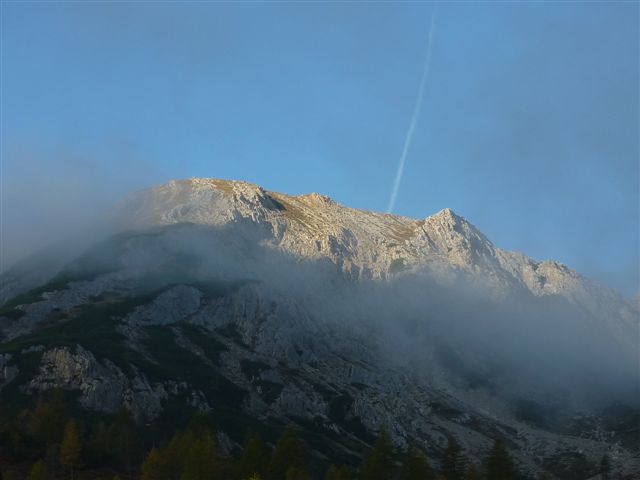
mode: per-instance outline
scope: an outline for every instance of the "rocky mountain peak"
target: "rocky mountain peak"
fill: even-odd
[[[454,220],[462,218],[458,216],[452,209],[447,207],[443,209],[439,212],[431,216],[431,217],[445,219]]]
[[[451,208],[445,208],[436,214],[426,217],[425,224],[436,229],[447,230],[465,236],[470,237],[474,236],[480,239],[484,242],[490,242],[476,227],[465,218],[456,214]]]
[[[270,233],[272,246],[306,259],[328,259],[350,275],[358,277],[385,278],[392,267],[395,272],[411,269],[436,268],[440,271],[457,270],[480,273],[502,291],[514,285],[522,286],[537,296],[560,294],[573,299],[579,291],[582,297],[598,292],[609,299],[618,297],[615,293],[601,286],[597,288],[566,267],[548,263],[541,264],[521,254],[500,250],[479,230],[464,217],[447,208],[422,220],[349,208],[338,204],[329,197],[316,193],[295,196],[266,190],[258,185],[242,181],[199,178],[177,180],[133,194],[119,208],[120,222],[125,228],[169,225],[183,223],[217,226],[233,223],[240,219],[259,225]]]

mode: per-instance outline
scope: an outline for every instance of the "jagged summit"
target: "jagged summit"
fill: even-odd
[[[615,292],[582,277],[577,273],[556,262],[538,262],[520,253],[504,251],[498,248],[468,220],[447,208],[422,220],[346,207],[321,194],[290,195],[266,190],[257,185],[243,181],[197,178],[177,180],[132,194],[118,209],[118,218],[124,228],[139,228],[186,223],[219,226],[243,220],[262,227],[269,234],[271,246],[307,259],[328,259],[350,277],[380,279],[412,271],[429,271],[443,278],[449,278],[452,272],[464,272],[477,276],[499,296],[515,289],[525,289],[537,296],[560,295],[572,302],[583,304],[587,298],[591,309],[600,313],[613,303],[623,306],[617,309],[629,324],[635,325],[635,309]]]
[[[437,213],[433,215],[431,217],[448,218],[455,219],[460,218],[452,209],[447,207],[443,209]]]
[[[274,246],[304,257],[327,258],[350,274],[359,277],[384,278],[390,274],[391,265],[403,265],[402,270],[428,268],[438,270],[453,268],[484,274],[501,290],[511,288],[514,284],[523,285],[537,295],[562,292],[570,296],[582,288],[583,281],[575,281],[580,276],[558,264],[546,263],[544,279],[539,272],[539,263],[521,254],[500,250],[468,220],[447,208],[422,220],[395,215],[348,208],[319,193],[292,195],[267,190],[255,184],[242,181],[198,178],[173,181],[134,193],[118,207],[117,217],[123,228],[140,228],[185,223],[219,226],[242,219],[261,225],[270,232]]]

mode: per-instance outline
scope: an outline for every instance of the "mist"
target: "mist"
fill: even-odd
[[[3,166],[0,193],[0,221],[2,232],[0,246],[0,273],[8,271],[18,263],[35,254],[69,260],[97,241],[117,231],[111,223],[111,216],[115,205],[128,193],[163,177],[158,168],[138,156],[126,143],[114,142],[109,146],[107,155],[63,147],[3,149]],[[122,170],[120,162],[127,162],[126,172]],[[112,156],[118,158],[117,164],[111,161]]]
[[[637,368],[638,348],[619,344],[612,336],[609,324],[620,320],[597,318],[558,296],[535,297],[526,291],[513,291],[499,300],[489,289],[479,286],[477,278],[460,276],[445,285],[426,272],[414,271],[381,280],[360,279],[345,274],[329,260],[308,260],[283,252],[272,245],[272,231],[247,219],[219,227],[185,224],[124,232],[99,244],[66,267],[67,272],[128,270],[136,273],[140,288],[148,291],[179,283],[199,285],[223,283],[258,285],[264,295],[261,300],[291,305],[308,323],[301,323],[299,335],[309,337],[309,345],[329,342],[329,338],[321,338],[322,325],[337,333],[339,344],[326,344],[326,352],[363,347],[367,359],[384,368],[405,370],[417,379],[472,402],[478,395],[514,405],[525,399],[568,412],[594,410],[616,402],[636,405],[640,388]]]

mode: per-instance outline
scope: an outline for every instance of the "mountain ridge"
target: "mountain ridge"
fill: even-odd
[[[349,275],[368,278],[387,278],[392,264],[401,269],[428,269],[446,277],[452,266],[471,273],[482,274],[482,282],[489,281],[498,296],[511,288],[525,288],[536,296],[560,295],[577,304],[586,304],[594,314],[602,314],[601,305],[619,310],[624,323],[633,326],[637,323],[637,312],[633,304],[613,289],[581,275],[560,262],[552,260],[537,261],[519,252],[506,251],[497,247],[481,232],[465,218],[446,208],[421,220],[396,215],[346,207],[323,195],[315,193],[294,196],[266,190],[248,182],[213,179],[194,178],[173,181],[135,193],[119,210],[126,209],[124,225],[130,226],[164,225],[183,222],[219,225],[242,219],[261,224],[270,228],[274,246],[308,258],[326,257],[339,266]],[[150,202],[166,214],[156,217],[148,209],[131,209],[131,204]]]

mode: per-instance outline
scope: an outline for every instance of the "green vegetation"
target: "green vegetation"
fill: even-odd
[[[77,424],[74,420],[69,420],[65,428],[60,449],[60,463],[69,469],[71,480],[74,480],[74,469],[78,466],[81,450],[80,437]]]
[[[104,269],[100,270],[89,270],[69,269],[58,274],[46,283],[23,294],[18,295],[4,304],[0,310],[0,316],[14,316],[10,318],[15,318],[17,306],[35,303],[42,300],[42,295],[47,292],[53,292],[67,289],[69,283],[77,281],[90,280],[101,274],[108,273],[109,270]]]
[[[405,456],[399,476],[399,480],[432,480],[434,475],[430,465],[425,455],[415,447],[410,446]]]
[[[200,358],[190,351],[180,347],[175,342],[175,335],[169,326],[150,326],[145,328],[148,338],[144,341],[144,345],[148,351],[158,363],[154,365],[144,364],[144,371],[152,381],[171,380],[179,380],[188,375],[189,383],[203,392],[209,400],[221,405],[232,405],[238,409],[245,396],[246,392],[206,365]],[[216,341],[216,351],[220,351]]]
[[[132,311],[138,306],[149,302],[155,295],[155,293],[106,301],[98,302],[82,307],[71,319],[54,324],[0,345],[0,353],[16,353],[28,347],[35,345],[42,345],[46,347],[66,346],[73,347],[80,344],[91,350],[97,357],[113,359],[114,355],[116,359],[123,355],[127,355],[122,344],[123,336],[116,331],[117,319]]]
[[[450,438],[447,446],[443,453],[442,464],[442,472],[447,480],[463,480],[467,469],[467,459],[462,453],[461,448],[454,438]]]
[[[276,445],[268,468],[269,478],[274,479],[293,477],[292,470],[295,472],[295,476],[300,477],[304,471],[306,466],[306,454],[304,445],[293,428],[289,427],[285,431]]]
[[[269,454],[260,436],[255,434],[248,438],[238,458],[234,473],[236,478],[244,479],[249,478],[253,475],[257,475],[261,478],[265,478],[267,474],[267,470],[269,465]]]
[[[180,324],[181,332],[194,344],[203,349],[208,359],[212,361],[213,363],[218,364],[220,354],[228,349],[226,347],[208,333],[205,329],[187,323]]]
[[[497,440],[485,459],[483,470],[467,462],[456,443],[451,440],[439,460],[443,470],[435,471],[423,451],[411,446],[405,453],[396,451],[387,432],[381,429],[372,448],[360,465],[328,464],[311,458],[308,451],[309,443],[301,438],[296,428],[269,427],[272,433],[279,431],[280,435],[273,448],[269,448],[258,433],[246,434],[243,447],[230,453],[221,447],[216,427],[221,428],[213,413],[192,413],[191,417],[170,430],[160,431],[157,424],[145,425],[135,424],[125,409],[112,416],[87,415],[83,418],[71,417],[71,402],[58,390],[42,394],[33,408],[26,408],[14,419],[0,427],[0,446],[12,465],[23,465],[21,469],[28,478],[38,480],[48,478],[108,479],[119,478],[150,480],[250,480],[318,480],[447,480],[457,478],[464,480],[515,480],[518,476],[514,463],[502,442]],[[602,470],[607,471],[606,461]]]
[[[386,480],[394,478],[396,473],[396,468],[394,460],[394,451],[389,434],[383,429],[381,429],[372,450],[364,460],[360,468],[358,480]]]
[[[151,363],[138,352],[125,345],[123,335],[117,331],[118,322],[117,318],[125,315],[136,307],[149,301],[151,294],[136,297],[113,300],[106,302],[98,302],[82,308],[71,319],[54,324],[0,345],[0,353],[10,353],[16,356],[11,362],[20,365],[19,378],[15,380],[3,392],[3,398],[8,398],[10,405],[20,394],[16,387],[29,373],[34,374],[41,356],[40,352],[20,353],[25,349],[36,346],[47,348],[58,347],[68,347],[74,350],[78,344],[89,350],[99,359],[106,358],[113,362],[126,372],[129,370],[131,363],[144,369],[145,365],[152,367]]]
[[[337,466],[331,464],[327,470],[325,475],[324,480],[353,480],[354,478],[353,473],[349,467],[345,465]]]
[[[31,469],[27,478],[27,480],[43,480],[47,479],[45,466],[43,460],[38,460]]]
[[[15,320],[17,320],[26,314],[25,313],[24,311],[17,308],[11,307],[9,308],[4,308],[0,309],[0,316],[9,318]]]
[[[393,260],[392,261],[389,268],[389,272],[393,274],[398,273],[402,271],[406,268],[405,266],[405,262],[404,258],[397,258]]]
[[[492,479],[499,480],[516,480],[517,472],[514,463],[501,440],[496,440],[486,460],[485,465],[487,476]]]

